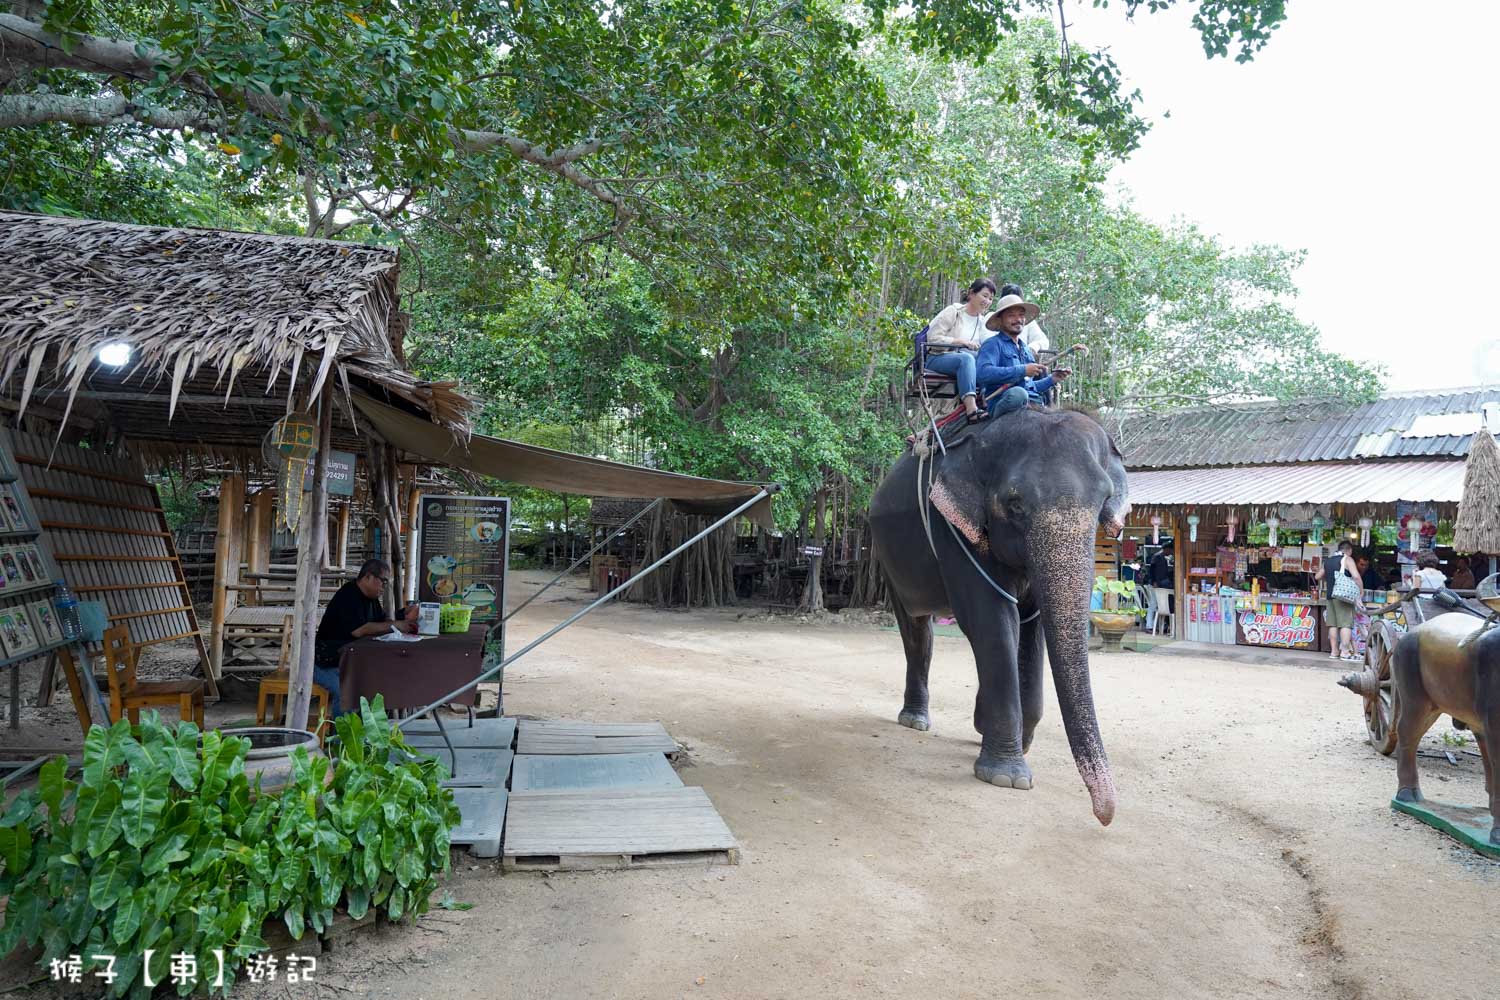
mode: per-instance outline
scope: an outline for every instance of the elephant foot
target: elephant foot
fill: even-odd
[[[1415,787],[1402,787],[1398,789],[1395,797],[1398,801],[1407,802],[1419,802],[1424,801],[1419,789]]]
[[[974,768],[975,776],[983,781],[1002,787],[1030,790],[1033,785],[1033,774],[1023,757],[986,757],[982,755],[976,761]]]
[[[904,708],[898,716],[898,723],[903,726],[924,732],[929,731],[931,727],[930,717],[926,709],[917,710]]]

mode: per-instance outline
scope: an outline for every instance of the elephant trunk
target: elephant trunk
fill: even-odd
[[[1076,766],[1090,794],[1094,816],[1105,826],[1112,821],[1116,803],[1116,792],[1110,766],[1100,735],[1091,688],[1088,658],[1089,604],[1093,578],[1093,541],[1097,515],[1084,509],[1050,511],[1036,522],[1032,548],[1033,579],[1062,719]]]

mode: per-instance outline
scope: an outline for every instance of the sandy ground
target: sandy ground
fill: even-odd
[[[1113,826],[1099,827],[1071,762],[1052,693],[1030,757],[1038,785],[1030,792],[997,789],[972,778],[974,669],[964,640],[938,637],[932,673],[934,731],[923,735],[895,725],[904,671],[897,634],[864,625],[608,606],[514,667],[505,682],[508,713],[612,721],[660,719],[689,749],[681,777],[705,788],[743,847],[739,866],[604,873],[502,875],[496,865],[461,854],[444,890],[471,910],[435,910],[417,924],[360,936],[319,960],[320,997],[713,997],[902,996],[1460,998],[1488,996],[1500,970],[1500,867],[1390,809],[1395,765],[1366,746],[1356,698],[1333,684],[1336,671],[1128,653],[1093,656],[1097,704],[1121,797]],[[1463,756],[1458,767],[1429,757],[1421,762],[1429,796],[1469,804],[1483,801],[1479,759]],[[513,626],[512,649],[581,605],[574,588],[531,605]],[[242,985],[235,995],[280,998],[288,988]],[[529,595],[538,578],[526,573],[515,590]]]

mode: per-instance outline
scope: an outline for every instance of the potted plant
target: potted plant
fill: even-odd
[[[1100,575],[1095,580],[1094,591],[1100,594],[1102,610],[1090,611],[1090,618],[1103,640],[1105,652],[1120,650],[1123,637],[1136,622],[1135,609],[1120,610],[1121,598],[1126,598],[1126,604],[1134,604],[1137,598],[1136,587],[1133,581],[1110,580]]]

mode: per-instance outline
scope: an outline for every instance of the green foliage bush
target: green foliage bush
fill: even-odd
[[[0,816],[0,892],[10,897],[0,934],[0,954],[41,941],[42,964],[77,953],[88,970],[105,967],[91,955],[115,955],[113,995],[147,996],[141,957],[152,948],[151,980],[166,983],[172,954],[194,954],[201,984],[212,983],[219,965],[214,950],[222,950],[226,993],[236,967],[266,946],[259,933],[267,919],[282,919],[294,938],[327,929],[341,900],[356,919],[375,907],[394,919],[425,912],[438,873],[448,870],[449,831],[460,817],[436,760],[391,762],[391,749],[405,746],[377,700],[336,721],[342,752],[336,764],[298,749],[292,755],[292,777],[279,795],[263,794],[244,774],[249,740],[180,722],[174,731],[148,713],[137,728],[122,720],[110,728],[93,726],[86,739],[80,782],[70,781],[61,756],[43,765],[37,788],[23,791]]]

